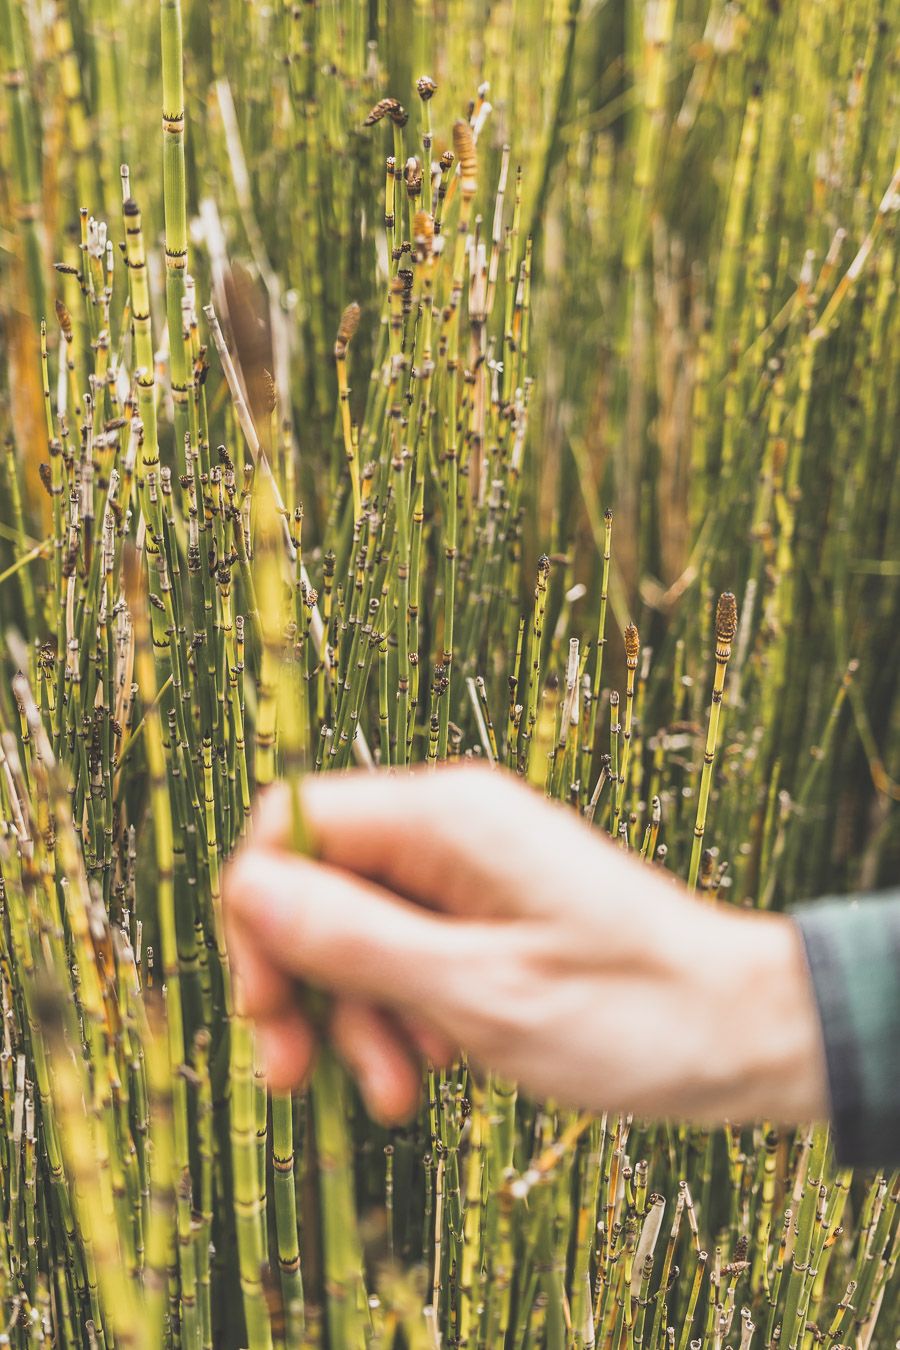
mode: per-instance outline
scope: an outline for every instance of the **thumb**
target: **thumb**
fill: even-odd
[[[503,874],[508,880],[516,866],[527,875],[528,859],[519,859],[520,836],[538,837],[542,822],[542,800],[505,773],[468,765],[443,767],[435,771],[414,770],[401,774],[356,772],[307,776],[303,784],[303,807],[316,854],[323,862],[351,871],[434,910],[483,918],[519,910],[519,902],[512,906],[499,892],[523,888],[497,886],[491,861],[497,854],[504,858]],[[253,841],[274,848],[288,848],[292,800],[283,785],[271,789],[257,801],[253,829]]]

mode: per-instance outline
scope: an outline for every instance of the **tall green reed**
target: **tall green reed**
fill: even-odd
[[[1,283],[11,342],[0,409],[10,446],[0,591],[12,687],[1,691],[3,1216],[0,1287],[10,1344],[225,1346],[628,1346],[884,1344],[896,1319],[897,1177],[854,1178],[835,1166],[826,1131],[731,1124],[722,1134],[622,1117],[583,1118],[519,1099],[514,1087],[468,1068],[429,1072],[421,1117],[390,1134],[370,1123],[330,1053],[302,1097],[267,1099],[250,1026],[235,1008],[220,917],[221,867],[246,830],[252,791],[277,776],[475,757],[497,760],[699,887],[708,899],[773,902],[816,884],[819,853],[841,877],[876,878],[891,858],[895,679],[890,621],[898,478],[888,450],[896,397],[896,64],[874,8],[712,10],[704,28],[695,6],[447,5],[255,7],[161,4],[159,31],[144,7],[60,6],[54,18],[7,0],[7,96],[0,137],[11,248]],[[399,84],[409,34],[423,65]],[[60,299],[42,342],[54,258]],[[847,826],[833,850],[816,850],[837,817]]]

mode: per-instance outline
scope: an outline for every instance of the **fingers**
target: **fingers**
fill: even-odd
[[[509,775],[477,766],[450,767],[431,772],[414,771],[403,775],[359,773],[314,776],[303,782],[304,811],[321,860],[367,877],[432,908],[457,913],[498,913],[505,907],[500,889],[491,885],[492,858],[502,850],[507,867],[514,866],[522,851],[516,845],[524,825],[526,836],[535,837],[540,800]],[[287,790],[274,789],[261,800],[255,820],[254,840],[259,846],[285,847],[290,836],[291,806]]]
[[[236,1009],[240,1014],[262,1020],[274,1017],[296,1003],[296,984],[282,969],[260,953],[249,931],[239,924],[228,922],[226,930]]]
[[[328,990],[401,1010],[426,1013],[438,990],[445,991],[444,967],[459,969],[473,940],[467,925],[455,923],[406,903],[367,882],[301,856],[249,847],[225,871],[223,889],[230,939],[244,970],[250,1011],[259,1014],[284,1003],[284,980],[300,979]]]
[[[407,1121],[417,1109],[421,1084],[420,1039],[435,1048],[441,1039],[430,1033],[406,1035],[389,1015],[356,1000],[337,1000],[329,1022],[329,1036],[343,1062],[356,1079],[370,1115],[380,1123],[391,1124]],[[297,1003],[257,1023],[255,1028],[260,1062],[270,1091],[278,1093],[298,1090],[308,1085],[314,1065],[318,1037]]]
[[[352,1000],[337,1000],[329,1024],[329,1036],[343,1062],[358,1083],[369,1115],[382,1124],[404,1123],[415,1113],[420,1097],[423,1056],[435,1063],[449,1063],[453,1054],[439,1035],[416,1027],[401,1027],[391,1017],[369,1005]],[[258,1023],[255,1028],[259,1057],[268,1088],[274,1093],[293,1092],[308,1086],[313,1071],[318,1038],[297,1004]]]
[[[460,1049],[449,1037],[412,1017],[398,1016],[397,1020],[402,1027],[404,1032],[423,1058],[428,1061],[435,1067],[446,1067],[459,1057]]]
[[[276,1093],[298,1090],[306,1084],[312,1069],[317,1042],[314,1030],[296,1004],[256,1025],[258,1050],[269,1089]]]
[[[337,992],[329,1023],[329,1035],[359,1085],[371,1115],[385,1123],[406,1120],[416,1109],[421,1078],[420,1057],[442,1064],[454,1057],[450,1039],[421,1022],[421,1013],[435,987],[435,965],[448,955],[448,928],[459,929],[360,880],[301,856],[248,846],[226,870],[223,883],[226,926],[239,1009],[256,1019],[259,1050],[270,1088],[277,1092],[296,1089],[309,1080],[318,1037],[302,1010],[300,981]],[[375,1008],[374,1001],[395,1006],[397,1015]]]
[[[443,767],[438,773],[417,771],[401,774],[355,772],[307,777],[303,785],[303,808],[314,838],[316,855],[334,865],[348,867],[373,878],[380,875],[398,843],[402,846],[408,835],[424,829],[431,847],[444,817],[455,815],[454,807],[476,790],[475,783],[489,780],[490,774],[478,767]],[[292,823],[292,803],[286,785],[275,784],[255,800],[253,818],[253,842],[260,846],[287,847]]]
[[[359,1084],[369,1115],[383,1123],[395,1123],[407,1120],[414,1114],[419,1100],[421,1072],[416,1055],[387,1015],[373,1007],[352,999],[337,1001],[330,1022],[330,1037],[338,1053]]]

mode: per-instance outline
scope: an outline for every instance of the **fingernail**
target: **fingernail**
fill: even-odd
[[[265,1078],[269,1076],[272,1061],[271,1044],[272,1039],[264,1028],[257,1028],[255,1042],[256,1058],[261,1071]]]

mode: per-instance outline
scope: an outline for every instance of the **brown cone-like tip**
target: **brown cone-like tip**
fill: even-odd
[[[408,194],[411,198],[415,198],[421,192],[423,175],[421,165],[416,157],[410,157],[404,168],[404,176]]]
[[[67,342],[71,342],[73,335],[73,326],[70,312],[66,306],[61,300],[57,299],[55,303],[56,316],[61,330]]]
[[[636,624],[630,623],[626,628],[624,634],[624,641],[627,665],[636,668],[639,655],[639,632]]]
[[[389,116],[394,123],[399,126],[404,126],[408,118],[405,110],[398,100],[392,97],[385,97],[377,102],[371,109],[364,120],[363,126],[371,126],[382,120],[385,116]]]
[[[720,595],[717,605],[716,614],[716,634],[717,640],[723,643],[731,643],[735,637],[738,619],[737,607],[735,597],[732,592],[725,592]]]
[[[423,75],[417,79],[416,84],[417,91],[421,99],[426,102],[432,98],[437,88],[436,82],[429,76]]]
[[[466,195],[473,195],[477,187],[478,160],[473,131],[468,122],[461,119],[455,122],[453,128],[453,140],[456,157],[460,164],[461,182],[461,190]]]
[[[345,307],[340,318],[335,345],[335,356],[343,356],[359,325],[361,313],[360,305],[354,301]]]
[[[263,371],[263,379],[266,392],[268,410],[270,414],[277,407],[277,388],[273,377],[270,371],[264,368]]]
[[[433,245],[434,227],[434,218],[428,211],[418,210],[414,218],[414,240],[421,253],[425,256],[431,253]]]

